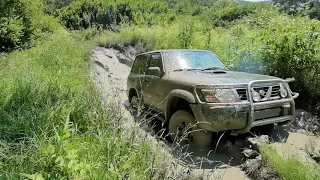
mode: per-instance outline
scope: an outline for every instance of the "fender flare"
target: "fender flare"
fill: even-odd
[[[166,109],[165,110],[165,118],[169,121],[170,108],[171,103],[174,98],[180,98],[185,100],[191,104],[193,104],[197,102],[195,97],[192,93],[185,90],[177,89],[170,91],[166,99],[167,99],[165,105]]]

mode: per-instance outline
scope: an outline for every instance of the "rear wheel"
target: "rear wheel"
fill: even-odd
[[[131,111],[131,112],[133,115],[137,115],[141,114],[142,110],[141,102],[135,94],[133,97],[132,95],[130,106],[132,110]]]
[[[131,107],[137,109],[138,107],[138,101],[139,103],[137,96],[133,96],[131,99]]]
[[[175,113],[172,116],[169,123],[170,140],[179,143],[179,144],[187,141],[191,146],[198,148],[205,148],[211,145],[212,139],[212,132],[207,132],[197,126],[195,122],[195,118],[188,112],[183,110],[180,110]]]

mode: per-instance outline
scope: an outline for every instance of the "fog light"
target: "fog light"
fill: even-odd
[[[252,92],[253,100],[256,102],[258,102],[261,98],[259,93],[253,90]]]
[[[281,89],[280,92],[280,96],[283,98],[287,97],[288,93],[285,89]]]
[[[283,86],[284,85],[280,84],[280,95],[282,98],[286,98],[288,96],[288,92],[287,91]]]

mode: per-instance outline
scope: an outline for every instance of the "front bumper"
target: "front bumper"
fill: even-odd
[[[252,95],[250,90],[253,85],[260,83],[268,83],[279,82],[283,83],[286,81],[276,79],[278,80],[267,80],[251,81],[247,86],[248,97],[248,101],[243,102],[229,103],[206,103],[192,104],[190,105],[193,111],[199,127],[205,130],[210,131],[217,132],[221,131],[232,130],[234,134],[240,134],[244,133],[249,132],[252,127],[261,126],[269,124],[279,124],[281,125],[290,123],[295,120],[295,104],[294,99],[298,97],[299,93],[293,93],[287,85],[286,89],[288,90],[289,94],[288,98],[279,100],[260,102],[254,103],[252,99]]]

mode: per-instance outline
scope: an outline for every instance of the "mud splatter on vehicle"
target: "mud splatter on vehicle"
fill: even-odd
[[[234,71],[229,70],[219,59],[215,54],[209,51],[197,50],[163,50],[144,53],[137,55],[127,81],[127,95],[130,102],[136,106],[143,106],[162,116],[164,121],[168,121],[172,140],[179,138],[188,132],[187,139],[191,144],[200,148],[205,147],[211,144],[212,132],[218,132],[230,130],[236,135],[249,132],[254,127],[263,126],[273,131],[273,124],[284,125],[290,123],[295,120],[295,104],[294,100],[299,94],[291,91],[288,84],[292,79],[283,79],[275,77]]]

